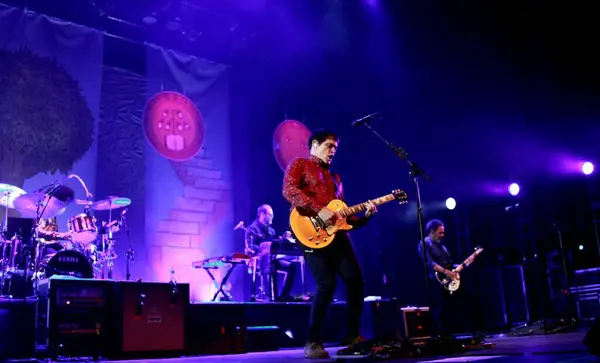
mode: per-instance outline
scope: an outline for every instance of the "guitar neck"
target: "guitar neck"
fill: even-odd
[[[349,207],[338,212],[344,218],[361,212],[367,209],[367,203],[365,202]],[[394,194],[390,194],[371,200],[376,206],[389,202],[395,199]]]
[[[467,263],[470,259],[475,258],[481,251],[482,250],[477,250],[470,256],[460,265],[453,271],[458,272],[459,272],[463,269],[468,266]]]

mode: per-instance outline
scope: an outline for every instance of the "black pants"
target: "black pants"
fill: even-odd
[[[309,342],[322,342],[322,336],[323,322],[328,308],[333,298],[335,290],[337,276],[340,276],[347,289],[347,306],[345,326],[345,338],[355,338],[359,337],[360,322],[364,297],[364,277],[349,236],[345,233],[339,232],[332,243],[327,247],[321,250],[316,250],[305,254],[307,263],[317,285],[317,291],[312,303],[310,318],[310,325],[307,340]]]
[[[474,323],[474,317],[476,308],[473,304],[473,298],[466,286],[461,285],[459,289],[451,294],[441,286],[437,280],[430,280],[430,286],[432,293],[432,315],[434,323],[432,335],[436,335],[447,336],[456,333],[474,333],[475,326]]]
[[[284,279],[282,288],[277,297],[279,299],[284,300],[289,299],[293,285],[297,269],[296,263],[282,259],[277,259],[273,261],[274,273],[272,277],[273,279],[275,290],[277,293],[277,272],[281,271],[285,273],[285,277]]]

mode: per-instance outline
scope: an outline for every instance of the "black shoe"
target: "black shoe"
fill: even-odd
[[[377,343],[373,340],[366,340],[364,337],[360,336],[355,338],[348,338],[342,339],[342,345],[348,346],[337,351],[336,356],[340,357],[347,356],[368,356],[372,354],[373,347]]]
[[[352,346],[366,341],[367,339],[362,336],[354,337],[350,337],[347,336],[343,337],[340,343],[341,346]]]

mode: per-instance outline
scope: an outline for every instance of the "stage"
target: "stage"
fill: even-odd
[[[587,353],[581,342],[585,334],[584,330],[569,333],[522,337],[491,338],[486,340],[495,344],[494,348],[470,352],[460,355],[432,357],[417,359],[392,359],[384,361],[391,362],[466,362],[485,361],[491,363],[525,362],[552,363],[562,362],[577,363],[595,362],[599,359]],[[143,362],[162,363],[160,362],[179,363],[212,362],[218,361],[232,363],[243,362],[247,363],[267,361],[272,362],[296,362],[304,359],[302,348],[275,351],[228,355],[213,355],[165,359],[143,360]],[[329,359],[313,360],[317,362],[331,362],[349,360],[355,361],[368,359],[340,357],[333,356]],[[333,355],[339,347],[330,347],[326,349]],[[128,360],[120,362],[141,362],[141,360]]]
[[[46,347],[26,343],[38,333],[23,327],[23,322],[32,321],[35,303],[15,300],[0,302],[0,338],[0,353],[18,359],[32,358],[75,361],[90,361],[86,357],[97,357],[101,361],[117,361],[172,362],[257,362],[264,360],[275,362],[291,362],[303,359],[303,350],[311,306],[310,302],[208,302],[187,304],[188,285],[180,284],[174,299],[172,285],[157,283],[92,281],[54,278],[49,285],[56,297],[69,293],[70,305],[81,303],[74,291],[96,291],[94,296],[103,297],[102,291],[112,292],[105,300],[109,310],[80,305],[75,311],[72,307],[50,306],[47,329],[55,334]],[[588,362],[598,359],[588,354],[582,340],[590,327],[582,323],[576,327],[556,334],[544,334],[539,325],[508,331],[503,335],[488,335],[483,338],[484,346],[473,347],[473,341],[459,336],[440,353],[439,347],[425,339],[412,340],[411,344],[404,344],[406,354],[386,357],[385,362],[461,362],[485,360],[494,363],[529,361],[546,362]],[[406,314],[401,306],[393,300],[365,301],[361,331],[366,338],[400,332],[408,326],[400,318]],[[337,357],[345,310],[344,302],[336,302],[331,305],[324,326],[325,346],[333,358],[317,361],[370,360],[374,359],[359,356],[349,357]],[[73,328],[62,328],[73,313],[80,314],[84,308],[89,322],[106,327],[93,334]],[[140,306],[139,297],[143,295],[144,303]],[[53,311],[59,312],[56,318],[52,318]],[[103,346],[95,351],[97,342]]]

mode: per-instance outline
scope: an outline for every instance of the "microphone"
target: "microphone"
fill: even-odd
[[[47,197],[51,196],[62,187],[62,184],[57,182],[58,183],[55,183],[46,191],[45,196]]]
[[[244,222],[244,221],[240,221],[234,228],[233,230],[244,229],[245,231]]]
[[[354,127],[360,126],[370,121],[375,118],[379,118],[379,114],[377,113],[373,113],[353,121],[351,125]]]
[[[126,228],[127,228],[126,219],[126,214],[128,209],[126,207],[122,212],[120,216],[120,223],[118,223]]]

